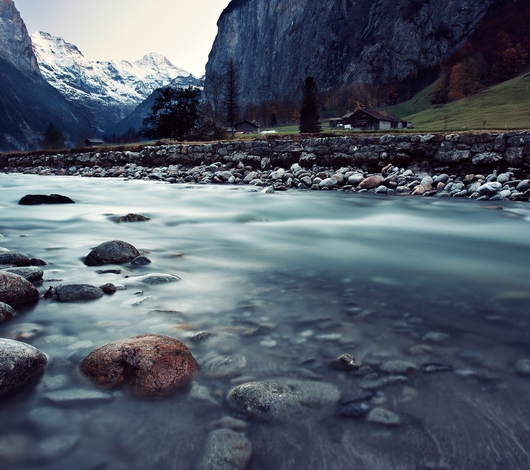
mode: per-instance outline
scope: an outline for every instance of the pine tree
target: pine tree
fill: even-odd
[[[321,125],[319,121],[320,116],[318,112],[317,95],[317,89],[315,81],[313,77],[307,77],[302,85],[302,103],[300,111],[300,123],[299,127],[300,133],[305,133],[312,134],[321,132]]]
[[[223,98],[223,102],[226,114],[226,125],[231,127],[232,137],[235,133],[234,126],[237,122],[239,118],[239,88],[238,90],[239,82],[238,70],[233,59],[230,59],[227,63],[225,69],[225,90]]]
[[[50,122],[43,136],[44,138],[44,149],[60,149],[64,147],[64,140],[65,140],[63,132]]]

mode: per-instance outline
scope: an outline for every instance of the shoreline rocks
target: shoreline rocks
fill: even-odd
[[[21,172],[29,174],[138,179],[170,183],[199,184],[248,185],[275,190],[298,189],[326,191],[370,192],[388,196],[454,197],[487,200],[515,200],[528,201],[530,197],[530,132],[515,132],[495,133],[483,132],[455,134],[424,134],[412,135],[408,133],[381,135],[357,134],[307,138],[300,136],[225,142],[147,146],[138,152],[120,151],[91,152],[76,154],[65,153],[56,155],[4,156],[0,159],[0,170],[7,172]]]
[[[191,353],[183,343],[176,339],[161,335],[149,334],[119,340],[97,348],[87,355],[80,364],[81,371],[98,385],[107,388],[115,388],[125,383],[129,384],[133,392],[140,397],[153,398],[162,397],[172,394],[192,381],[197,373],[197,365]]]
[[[36,301],[39,299],[39,293],[33,284],[21,276],[10,272],[0,271],[0,301],[10,305],[14,305],[24,303]]]

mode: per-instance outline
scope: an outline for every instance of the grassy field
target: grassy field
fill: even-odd
[[[433,91],[433,85],[431,84],[416,95],[410,100],[387,108],[388,113],[389,115],[401,118],[412,115],[416,114],[429,108],[430,104],[430,97]]]
[[[411,121],[417,131],[455,131],[485,129],[503,130],[508,129],[530,129],[530,74],[524,74],[506,82],[481,91],[467,98],[441,106],[430,107],[422,111],[416,112],[403,116],[406,120]],[[403,103],[400,109],[414,109],[412,104]],[[422,97],[417,100],[421,102]]]

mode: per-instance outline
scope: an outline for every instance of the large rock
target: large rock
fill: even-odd
[[[27,255],[20,253],[4,253],[0,255],[0,265],[11,265],[19,267],[30,266],[31,262]]]
[[[37,194],[35,195],[26,195],[21,198],[18,204],[23,205],[31,205],[54,204],[70,204],[75,202],[69,197],[57,194],[45,195],[41,195]]]
[[[7,394],[23,386],[41,374],[46,366],[47,360],[45,354],[32,346],[22,342],[8,339],[0,338],[0,396]]]
[[[12,305],[38,300],[40,294],[33,284],[22,277],[16,274],[0,271],[0,302],[3,302]]]
[[[197,372],[197,365],[191,353],[185,345],[176,339],[161,335],[148,334],[119,340],[97,348],[85,357],[80,365],[80,370],[98,384],[107,388],[114,388],[126,383],[130,385],[134,393],[143,397],[162,397],[173,393],[193,380]]]
[[[7,268],[3,269],[4,272],[8,272],[16,274],[22,277],[31,282],[37,282],[42,280],[44,272],[41,268],[35,267],[14,267],[12,268]]]
[[[112,241],[104,242],[92,250],[85,259],[85,264],[89,266],[98,266],[108,264],[122,264],[131,261],[135,258],[140,255],[137,249],[132,245],[126,242],[119,240],[114,240]]]
[[[219,429],[211,432],[207,439],[202,459],[198,468],[200,470],[244,470],[247,466],[250,460],[252,449],[251,442],[241,434],[229,429]]]
[[[16,311],[9,305],[3,302],[0,302],[0,323],[2,323],[16,316]]]
[[[278,420],[286,420],[309,411],[313,412],[317,409],[332,405],[338,402],[340,395],[339,391],[334,385],[321,382],[307,381],[292,379],[281,378],[270,381],[251,382],[240,385],[230,390],[227,396],[228,403],[235,409],[252,417],[267,421]]]
[[[58,300],[64,302],[69,302],[91,300],[98,299],[104,295],[104,291],[99,287],[87,284],[70,284],[59,286],[53,289],[52,294]]]

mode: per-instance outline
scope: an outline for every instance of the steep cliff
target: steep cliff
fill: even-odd
[[[80,136],[92,133],[92,127],[88,119],[78,110],[64,99],[59,92],[49,85],[41,75],[32,48],[32,44],[25,25],[12,0],[0,0],[0,151],[33,149],[41,147],[43,134],[50,122],[63,131],[69,145],[75,144]]]
[[[222,14],[218,22],[218,33],[211,51],[206,69],[206,92],[211,86],[207,77],[213,72],[220,72],[227,60],[234,59],[239,71],[241,104],[257,103],[263,100],[286,97],[296,92],[300,80],[312,75],[321,90],[336,88],[345,84],[364,83],[378,86],[395,81],[405,80],[429,70],[435,70],[442,61],[463,44],[479,23],[493,7],[508,0],[324,0],[316,2],[311,0],[233,0]]]

